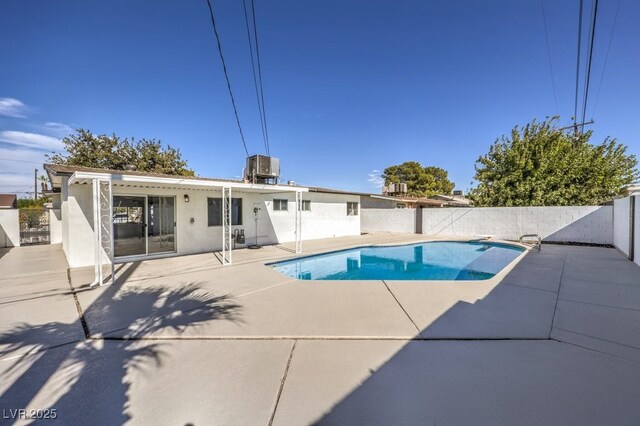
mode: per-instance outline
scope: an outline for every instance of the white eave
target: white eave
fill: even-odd
[[[69,184],[90,184],[95,179],[111,181],[114,186],[129,186],[134,187],[190,189],[209,190],[219,190],[224,187],[228,187],[246,192],[257,192],[261,193],[280,192],[308,192],[309,188],[296,186],[261,184],[257,184],[228,181],[219,181],[203,179],[186,179],[178,177],[164,177],[121,174],[100,173],[76,171],[69,179]]]

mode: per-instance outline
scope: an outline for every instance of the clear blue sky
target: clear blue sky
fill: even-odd
[[[495,139],[518,124],[560,113],[562,124],[570,124],[574,97],[578,1],[545,1],[550,48],[558,102],[555,107],[540,0],[434,1],[314,1],[256,0],[265,96],[272,155],[280,157],[283,177],[300,183],[377,192],[368,175],[409,159],[446,168],[459,189],[468,189],[474,173],[474,162]],[[200,176],[239,177],[245,158],[214,41],[205,0],[164,1],[138,0],[83,1],[8,0],[0,2],[0,158],[27,161],[43,161],[43,148],[57,147],[57,140],[72,127],[84,127],[96,132],[159,139],[178,148]],[[592,88],[587,117],[596,119],[594,143],[609,135],[628,145],[632,154],[640,154],[637,124],[640,112],[640,1],[622,0],[596,111],[592,114],[618,0],[601,0],[592,74]],[[250,153],[263,151],[241,0],[212,0],[224,50]],[[25,189],[32,181],[32,163],[0,160],[0,192]]]

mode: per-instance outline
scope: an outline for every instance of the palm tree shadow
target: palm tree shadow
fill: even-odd
[[[84,342],[75,342],[44,350],[57,336],[62,341],[78,329],[77,322],[70,323],[54,322],[42,325],[20,324],[10,331],[0,336],[1,357],[27,352],[27,355],[17,355],[0,373],[0,383],[10,384],[0,395],[0,408],[5,410],[55,408],[58,421],[65,424],[85,424],[89,418],[94,423],[121,424],[131,419],[129,396],[133,375],[148,374],[161,367],[167,354],[162,348],[165,344],[140,338],[168,331],[179,333],[213,320],[239,320],[241,308],[227,295],[215,295],[203,290],[200,283],[188,283],[178,288],[172,285],[143,288],[123,288],[123,283],[138,265],[134,264],[113,285],[106,289],[85,311],[92,319],[89,325],[106,323],[106,327],[117,325],[117,329],[108,330],[115,335],[105,340],[92,337],[92,331],[85,323],[85,335],[90,338]]]

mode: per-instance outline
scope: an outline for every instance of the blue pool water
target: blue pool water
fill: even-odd
[[[524,249],[517,246],[487,242],[427,242],[412,245],[364,247],[299,258],[271,264],[275,270],[294,278],[306,280],[482,280],[491,278],[522,253]]]

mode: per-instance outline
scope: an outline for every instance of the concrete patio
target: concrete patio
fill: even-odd
[[[68,270],[59,245],[0,250],[0,409],[57,409],[59,423],[132,424],[580,424],[638,424],[640,410],[640,269],[614,249],[589,247],[544,245],[541,252],[529,251],[493,279],[473,282],[367,281],[302,281],[289,278],[263,264],[295,256],[288,246],[235,251],[233,266],[223,268],[214,253],[116,265],[116,285],[89,290],[93,270]],[[306,254],[369,244],[387,244],[426,240],[424,235],[379,234],[304,242]]]

